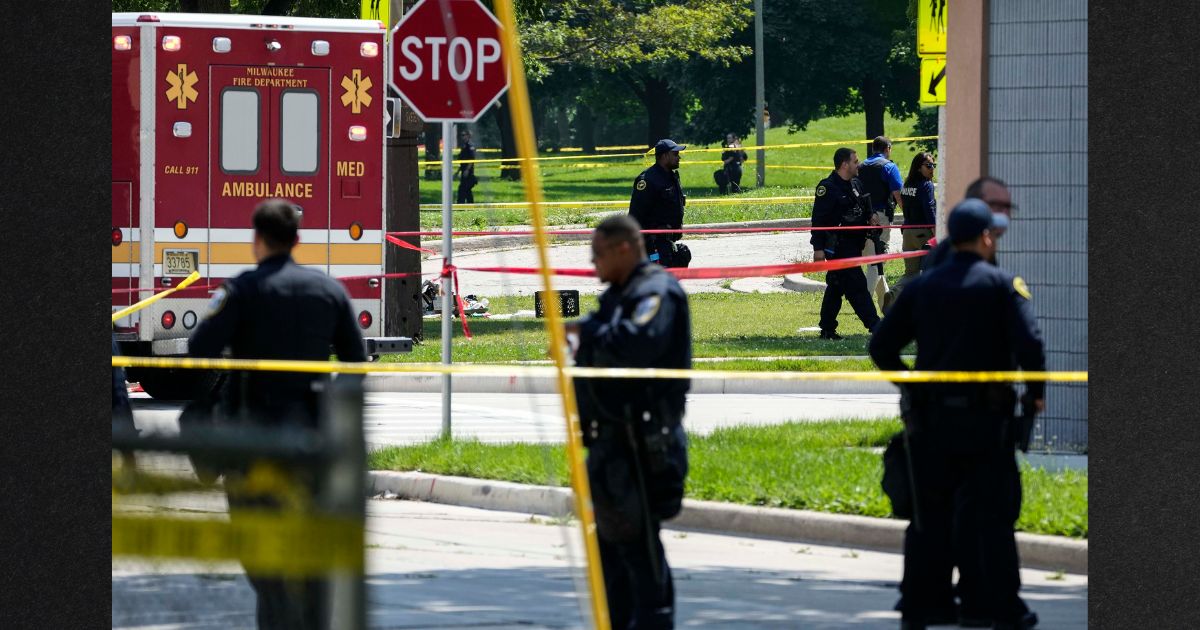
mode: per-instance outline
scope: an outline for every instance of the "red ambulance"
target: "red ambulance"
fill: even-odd
[[[385,90],[385,26],[379,21],[231,15],[113,13],[112,18],[112,307],[114,311],[176,284],[195,270],[202,276],[194,288],[185,289],[114,323],[123,354],[138,356],[184,356],[188,337],[203,315],[212,291],[224,280],[253,267],[251,213],[258,200],[269,197],[287,198],[302,208],[300,242],[293,254],[298,263],[341,278],[383,273]],[[381,278],[344,279],[371,354],[411,350],[410,339],[384,338]],[[132,369],[128,377],[157,398],[187,398],[205,374],[197,371]]]

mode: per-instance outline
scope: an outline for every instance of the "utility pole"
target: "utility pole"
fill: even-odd
[[[763,48],[763,0],[754,0],[755,26],[755,87],[756,109],[756,145],[760,148],[756,149],[756,187],[760,188],[765,185],[765,151],[762,147],[765,143],[765,123],[764,119],[765,107],[764,69]]]

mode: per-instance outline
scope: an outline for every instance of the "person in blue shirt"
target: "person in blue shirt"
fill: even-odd
[[[901,203],[902,178],[899,167],[890,160],[892,145],[891,140],[884,136],[878,136],[871,143],[871,154],[860,164],[858,177],[870,199],[872,208],[876,215],[879,225],[890,225],[894,219],[895,207]],[[873,292],[880,306],[884,305],[888,287],[883,275],[883,264],[879,263],[868,267],[866,276],[868,289]],[[873,230],[868,232],[868,237],[862,253],[865,256],[884,254],[887,250],[887,237],[882,230]]]
[[[913,157],[907,177],[901,190],[901,201],[904,217],[904,225],[901,229],[903,243],[902,248],[905,252],[923,249],[934,235],[934,228],[908,227],[910,225],[934,225],[936,221],[936,202],[934,186],[931,179],[937,166],[931,153],[922,152]],[[885,312],[898,296],[904,285],[921,273],[921,258],[909,258],[904,260],[905,266],[905,274],[885,296],[882,307]]]

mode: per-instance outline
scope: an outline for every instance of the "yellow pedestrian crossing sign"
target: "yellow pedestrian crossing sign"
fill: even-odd
[[[947,52],[947,8],[948,0],[918,0],[917,49],[918,56],[945,56]]]
[[[924,106],[942,106],[946,104],[946,57],[921,57],[919,93],[919,105]]]
[[[361,0],[361,18],[369,20],[378,20],[382,22],[386,28],[390,30],[391,26],[389,19],[391,0]]]

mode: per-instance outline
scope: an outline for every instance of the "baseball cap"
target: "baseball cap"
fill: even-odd
[[[667,152],[678,152],[686,149],[686,145],[680,145],[669,139],[662,139],[656,143],[654,148],[656,154]]]
[[[996,237],[1008,227],[1008,217],[1002,214],[992,212],[987,203],[978,199],[966,199],[955,206],[950,213],[947,224],[950,240],[955,243],[961,243],[970,241],[976,238],[985,230],[991,230]]]

